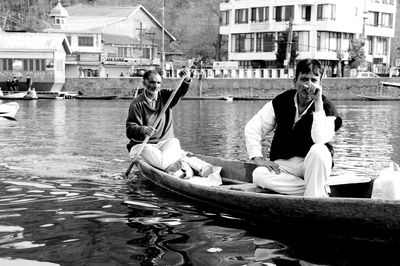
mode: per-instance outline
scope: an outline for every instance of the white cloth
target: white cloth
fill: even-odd
[[[261,187],[270,189],[283,194],[304,196],[311,197],[327,197],[329,192],[329,188],[326,184],[326,182],[331,173],[332,159],[331,155],[327,147],[323,144],[314,144],[308,153],[305,158],[295,157],[285,160],[280,159],[275,161],[279,166],[281,170],[280,175],[268,170],[266,167],[262,166],[256,168],[253,173],[253,183],[254,183]]]
[[[181,149],[180,143],[177,138],[171,138],[166,140],[158,142],[157,144],[145,144],[144,147],[139,156],[141,158],[148,164],[164,171],[168,166],[184,157],[184,153]],[[138,144],[133,146],[130,152],[130,158],[136,158],[138,152],[140,151],[142,144]]]

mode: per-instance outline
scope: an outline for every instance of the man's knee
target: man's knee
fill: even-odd
[[[308,156],[310,156],[316,159],[326,159],[326,158],[331,156],[329,150],[325,144],[314,144],[310,149],[307,155]]]
[[[332,160],[332,156],[329,150],[326,145],[322,144],[314,144],[309,151],[305,159],[305,167],[309,166],[324,165],[327,167],[333,167]]]
[[[260,186],[265,187],[265,183],[268,181],[268,177],[272,175],[272,174],[267,168],[263,166],[259,166],[253,171],[252,175],[253,179],[253,183],[254,183]]]

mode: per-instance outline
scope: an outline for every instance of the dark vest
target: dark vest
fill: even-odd
[[[276,119],[276,127],[270,151],[270,160],[273,161],[279,159],[288,159],[296,156],[301,157],[305,157],[314,143],[311,136],[311,129],[313,121],[313,113],[315,109],[314,102],[300,120],[295,124],[294,122],[296,109],[294,101],[296,90],[289,90],[274,98],[272,101]],[[335,131],[341,127],[342,121],[335,109],[334,105],[322,95],[324,110],[327,116],[334,116],[338,118],[335,121]],[[333,156],[333,145],[329,142],[325,144],[328,148]]]

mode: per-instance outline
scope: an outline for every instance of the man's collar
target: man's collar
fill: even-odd
[[[294,97],[294,103],[297,110],[299,109],[299,107],[298,102],[299,102],[298,98],[298,94],[297,91]],[[307,108],[302,112],[302,114],[306,113],[310,107],[311,107],[314,102],[314,100],[311,100],[308,104]]]
[[[157,93],[153,95],[155,96],[151,99],[152,98],[148,97],[148,94],[147,89],[145,89],[144,94],[145,98],[150,102],[156,101],[157,99]]]

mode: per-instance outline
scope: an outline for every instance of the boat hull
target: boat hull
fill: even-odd
[[[89,96],[78,95],[74,96],[75,99],[90,100],[111,100],[116,98],[118,96],[114,95],[110,95],[98,96]]]
[[[362,95],[358,96],[360,97],[367,100],[372,101],[400,101],[400,97],[384,96],[371,96]]]
[[[232,189],[230,185],[211,187],[191,184],[183,179],[176,178],[150,166],[139,159],[137,165],[139,169],[139,174],[156,184],[173,192],[195,200],[218,208],[241,217],[263,225],[268,223],[296,231],[306,231],[312,234],[319,234],[332,237],[366,240],[384,242],[400,242],[400,203],[395,201],[355,198],[313,198],[236,190]],[[221,160],[208,157],[200,157],[213,164],[222,166],[221,177],[242,181],[249,181],[254,165],[240,162]]]

